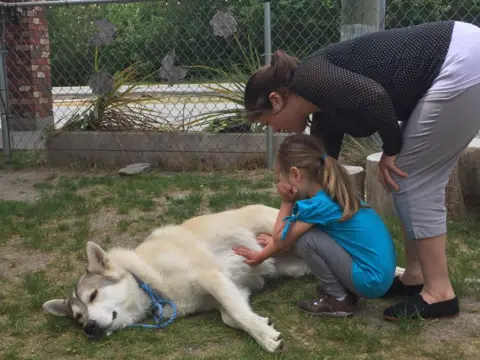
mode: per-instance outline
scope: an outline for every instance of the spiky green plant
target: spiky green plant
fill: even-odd
[[[366,158],[370,155],[377,152],[381,151],[382,145],[381,140],[377,134],[372,135],[372,136],[364,138],[354,138],[350,136],[345,136],[340,156],[341,160],[349,165],[359,166],[366,167]]]
[[[248,40],[249,46],[247,51],[241,43],[237,35],[233,33],[233,37],[240,48],[243,56],[243,64],[238,64],[232,63],[230,67],[230,71],[203,65],[194,65],[189,67],[210,71],[220,78],[225,79],[227,83],[231,84],[230,88],[222,84],[206,85],[203,86],[211,92],[204,95],[214,101],[222,100],[236,105],[238,107],[231,109],[222,109],[208,110],[201,114],[187,118],[182,126],[186,127],[197,126],[206,126],[208,131],[213,132],[217,132],[229,126],[245,123],[244,112],[244,93],[245,85],[249,75],[256,70],[262,65],[259,53],[253,45],[249,36]],[[263,131],[265,127],[255,123],[250,130],[255,131]],[[248,73],[241,69],[246,68]]]
[[[71,117],[64,126],[64,130],[101,131],[125,131],[132,130],[149,131],[153,130],[160,131],[169,129],[172,126],[163,118],[159,118],[158,113],[155,109],[149,108],[144,103],[152,98],[148,96],[134,96],[135,89],[144,81],[154,74],[149,74],[143,77],[139,77],[143,63],[134,63],[113,76],[113,87],[105,94],[100,95],[94,94],[93,98],[87,99]],[[99,46],[95,46],[94,67],[95,74],[99,74],[100,68],[99,59],[100,55],[99,50]]]

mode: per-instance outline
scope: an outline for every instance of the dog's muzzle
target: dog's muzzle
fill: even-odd
[[[101,337],[104,333],[104,331],[99,325],[96,321],[90,320],[88,320],[85,324],[83,329],[86,335],[91,338],[97,338]]]

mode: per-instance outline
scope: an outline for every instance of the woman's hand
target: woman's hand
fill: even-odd
[[[391,192],[392,187],[395,191],[395,192],[399,191],[399,187],[397,183],[393,180],[391,176],[390,171],[392,171],[396,174],[401,177],[406,178],[408,175],[397,167],[395,165],[396,156],[388,156],[383,153],[380,160],[378,165],[377,178],[387,192]]]
[[[242,246],[238,246],[240,247],[233,248],[235,254],[242,256],[246,258],[245,263],[252,266],[257,265],[262,263],[265,259],[261,259],[260,252],[254,251],[248,248]]]
[[[278,183],[277,184],[277,191],[278,193],[282,198],[284,202],[293,203],[297,200],[298,196],[298,190],[290,184],[280,182]]]

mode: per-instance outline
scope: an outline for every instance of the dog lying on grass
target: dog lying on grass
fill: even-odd
[[[277,209],[261,205],[250,205],[238,209],[194,217],[178,225],[169,225],[155,229],[136,249],[116,248],[106,251],[92,241],[86,244],[88,263],[86,273],[80,278],[73,293],[65,299],[53,299],[44,303],[43,308],[46,312],[60,316],[69,316],[81,323],[86,334],[92,337],[106,335],[148,318],[151,313],[151,300],[148,294],[139,287],[138,279],[149,285],[154,292],[175,303],[177,317],[218,309],[225,325],[248,332],[267,352],[275,352],[282,344],[281,333],[276,330],[270,320],[257,314],[250,308],[249,297],[252,291],[262,289],[265,279],[283,276],[300,277],[311,273],[301,258],[290,252],[285,252],[254,267],[244,263],[244,258],[235,254],[231,248],[239,246],[262,250],[255,238],[262,233],[271,234],[278,214]],[[164,317],[172,317],[172,307],[164,306]]]
[[[312,273],[304,261],[292,252],[283,252],[257,266],[251,266],[244,263],[244,258],[235,254],[232,249],[237,246],[244,246],[254,250],[262,250],[256,239],[259,234],[271,234],[278,214],[278,209],[261,205],[250,205],[237,209],[194,217],[178,225],[169,225],[155,229],[136,249],[113,248],[107,252],[93,242],[88,242],[86,246],[88,263],[86,273],[80,278],[74,291],[65,299],[53,299],[44,303],[43,308],[46,312],[59,316],[69,316],[83,325],[84,332],[91,337],[101,337],[146,319],[152,314],[152,299],[139,285],[139,281],[148,284],[154,292],[173,302],[176,308],[176,316],[184,316],[218,309],[224,323],[233,328],[243,330],[252,336],[262,348],[269,352],[274,352],[282,346],[281,333],[276,330],[270,320],[255,313],[248,302],[252,290],[262,290],[266,279],[284,276],[299,277]],[[170,318],[174,309],[167,305],[164,309],[164,316]],[[397,275],[404,270],[397,267]]]

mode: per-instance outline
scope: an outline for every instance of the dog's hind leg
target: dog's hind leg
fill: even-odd
[[[296,278],[311,274],[311,271],[309,267],[302,258],[298,256],[292,252],[287,252],[283,253],[279,253],[275,255],[276,275],[279,276],[285,276],[292,277]]]
[[[261,317],[253,312],[248,302],[248,297],[245,297],[245,292],[238,289],[232,281],[221,272],[204,274],[198,278],[200,286],[214,297],[221,307],[222,319],[228,325],[243,330],[249,334],[266,350],[270,352],[274,352],[284,343],[280,338],[281,334],[268,324],[268,319]]]

